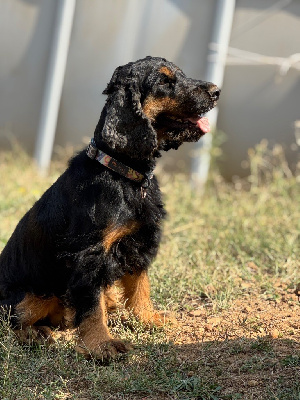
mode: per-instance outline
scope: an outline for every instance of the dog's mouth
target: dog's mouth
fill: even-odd
[[[201,136],[209,132],[210,132],[210,124],[208,118],[202,115],[195,115],[183,117],[179,117],[171,115],[165,114],[161,114],[156,118],[155,124],[157,128],[163,128],[167,130],[174,131],[187,131],[185,130],[191,131],[198,132]]]
[[[196,117],[188,118],[182,122],[194,128],[196,128],[196,127],[201,130],[204,134],[210,132],[210,124],[208,118],[203,116],[198,116]]]

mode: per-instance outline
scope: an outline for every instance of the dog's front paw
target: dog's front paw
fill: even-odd
[[[104,363],[116,358],[119,354],[123,354],[133,350],[133,346],[128,343],[122,341],[117,339],[111,339],[98,344],[99,345],[90,350],[83,342],[77,345],[76,349],[78,353],[82,354],[86,359],[91,359],[93,358],[99,361]]]

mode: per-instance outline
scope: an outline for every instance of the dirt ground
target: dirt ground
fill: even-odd
[[[241,399],[300,399],[300,305],[297,294],[294,289],[289,289],[283,284],[279,283],[277,289],[278,294],[275,298],[264,298],[251,294],[233,302],[230,308],[219,312],[213,312],[209,302],[196,308],[189,313],[183,313],[177,317],[178,321],[177,329],[171,328],[167,331],[168,338],[176,345],[179,362],[190,366],[189,376],[197,375],[208,377],[222,387],[220,398]]]
[[[269,297],[255,294],[253,287],[249,287],[249,293],[232,302],[228,309],[216,311],[209,300],[190,299],[190,304],[193,311],[187,312],[178,312],[174,324],[165,326],[166,337],[176,355],[174,362],[175,368],[187,374],[186,385],[193,385],[193,379],[202,379],[206,386],[217,384],[216,393],[207,397],[195,397],[195,400],[241,399],[246,400],[300,400],[300,304],[297,290],[288,288],[285,284],[279,282],[276,288],[276,296]],[[178,398],[161,393],[156,395],[150,394],[131,395],[127,398],[138,400],[173,399]],[[120,398],[110,394],[109,399]]]

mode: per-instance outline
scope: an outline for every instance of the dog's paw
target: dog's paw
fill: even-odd
[[[126,353],[133,350],[133,346],[130,344],[117,339],[110,339],[100,344],[92,349],[87,348],[84,343],[78,344],[76,348],[77,352],[83,355],[87,359],[95,359],[103,363],[109,362],[111,360],[117,357],[118,355]]]
[[[17,337],[19,342],[23,344],[27,344],[32,345],[32,344],[45,345],[49,345],[55,343],[55,340],[52,335],[52,331],[49,327],[45,326],[31,326],[23,329],[15,330],[14,331]]]

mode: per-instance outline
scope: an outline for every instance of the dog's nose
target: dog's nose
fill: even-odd
[[[219,98],[221,91],[216,85],[212,84],[208,87],[208,93],[210,96],[212,100],[217,101]]]

